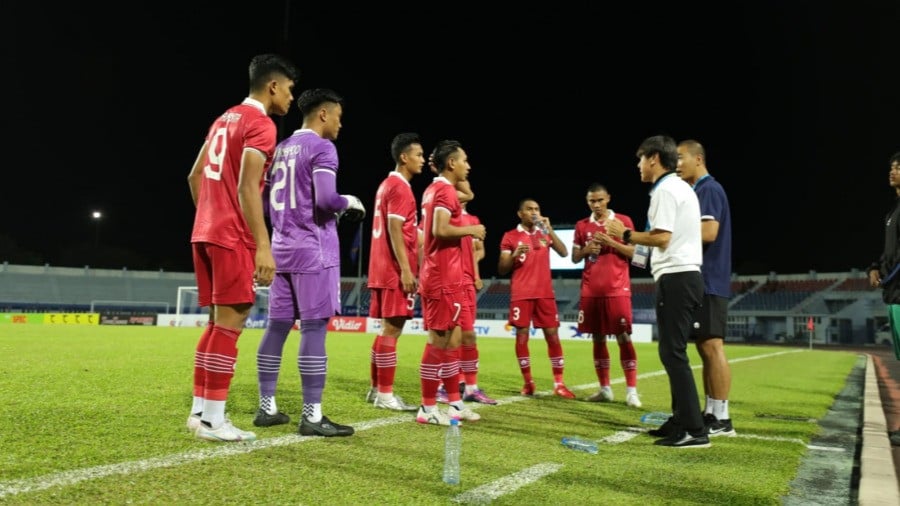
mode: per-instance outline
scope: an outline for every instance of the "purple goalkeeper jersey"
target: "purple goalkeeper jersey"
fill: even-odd
[[[314,172],[331,171],[324,176],[337,178],[338,157],[334,143],[307,129],[299,129],[277,145],[268,180],[269,188],[268,211],[272,228],[272,249],[277,272],[297,272],[304,273],[319,272],[324,268],[340,266],[340,253],[335,210],[330,211],[317,208],[314,184]]]

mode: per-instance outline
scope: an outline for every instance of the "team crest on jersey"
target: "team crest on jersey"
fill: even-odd
[[[540,241],[542,247],[546,247],[548,246],[548,242],[546,238],[542,237],[539,239],[539,243]]]

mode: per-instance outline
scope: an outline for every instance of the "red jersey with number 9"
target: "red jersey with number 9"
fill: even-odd
[[[229,109],[212,123],[206,139],[207,149],[197,203],[191,242],[208,242],[232,249],[242,242],[249,247],[255,248],[255,242],[238,200],[238,185],[243,154],[246,149],[255,149],[267,158],[259,183],[260,194],[263,189],[266,171],[273,158],[276,143],[277,131],[275,124],[266,113],[263,104],[247,97],[242,103]]]

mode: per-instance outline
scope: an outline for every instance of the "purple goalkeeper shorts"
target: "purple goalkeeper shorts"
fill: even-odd
[[[314,273],[277,273],[269,290],[268,319],[274,319],[291,320],[324,319],[341,314],[340,297],[340,267],[330,267]]]

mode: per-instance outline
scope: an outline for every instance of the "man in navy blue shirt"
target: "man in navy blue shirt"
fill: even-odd
[[[703,365],[703,380],[706,397],[704,420],[710,437],[735,435],[728,408],[728,399],[731,383],[731,373],[724,349],[724,338],[726,334],[731,274],[731,223],[728,199],[722,185],[710,175],[706,166],[706,157],[704,147],[696,140],[683,140],[678,145],[678,175],[693,187],[699,201],[701,213],[701,230],[703,246],[703,261],[701,269],[704,283],[704,294],[703,305],[695,316],[694,337]]]

